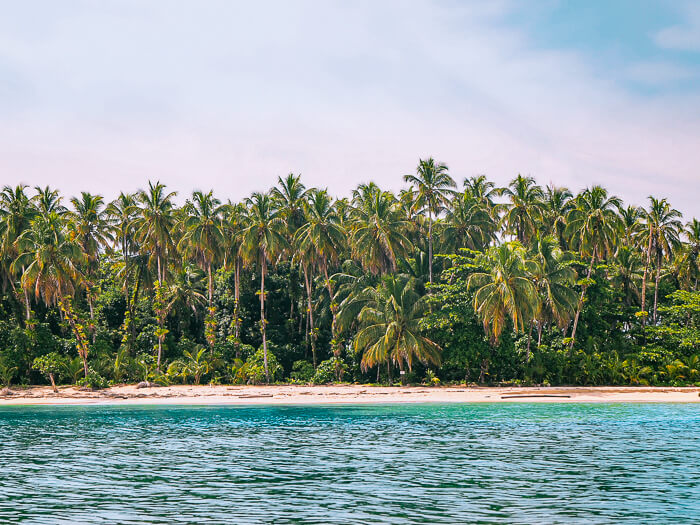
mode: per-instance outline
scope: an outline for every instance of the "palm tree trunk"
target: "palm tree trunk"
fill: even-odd
[[[571,338],[570,349],[574,346],[577,327],[587,287],[587,283],[583,285],[582,284],[582,288],[578,303],[573,325]],[[592,268],[596,257],[596,248],[594,248],[592,256],[591,261],[588,268],[586,280],[589,280],[592,272]]]
[[[532,332],[534,320],[531,320],[529,329],[528,334],[528,339],[526,353],[526,363],[528,363],[530,359],[530,349],[532,336]]]
[[[88,368],[87,359],[88,347],[83,334],[82,330],[80,330],[76,321],[76,317],[71,307],[70,299],[66,300],[62,297],[60,286],[59,288],[59,306],[62,311],[64,311],[66,319],[67,319],[76,339],[76,344],[79,354],[83,361],[84,375],[87,379],[88,373]]]
[[[539,320],[537,324],[538,340],[538,347],[541,346],[541,342],[543,323],[540,321]]]
[[[267,347],[266,332],[265,309],[265,284],[266,262],[266,257],[263,252],[261,255],[261,277],[260,300],[261,328],[262,342],[263,346],[264,368],[267,383],[269,384],[269,379]]]
[[[240,359],[240,330],[241,326],[240,317],[240,257],[236,256],[235,260],[234,277],[234,331],[236,359]]]
[[[646,296],[646,285],[648,272],[650,265],[651,249],[653,236],[650,231],[649,240],[647,248],[647,257],[644,270],[642,283],[641,300],[641,308],[642,312],[645,312]],[[644,327],[646,323],[646,316],[642,316],[642,327]]]
[[[429,228],[428,241],[429,247],[428,245],[429,251],[429,283],[433,283],[432,268],[433,253],[432,246],[432,209],[428,205],[429,217]]]
[[[58,390],[55,383],[54,375],[53,373],[49,373],[49,376],[52,387],[54,393],[58,393]]]
[[[657,319],[658,292],[660,278],[661,260],[661,255],[659,252],[657,255],[657,265],[655,279],[654,301],[653,312],[653,322],[656,323]]]
[[[207,261],[208,284],[208,306],[211,310],[213,302],[213,282],[212,265],[211,261]]]
[[[312,286],[309,278],[307,265],[304,265],[304,274],[307,296],[308,319],[312,354],[314,370],[317,368],[316,339],[316,335],[314,331],[313,309],[312,300]]]
[[[333,301],[333,296],[331,284],[328,275],[327,268],[327,264],[324,258],[322,262],[323,270],[326,283],[326,287],[329,295],[330,307],[332,315],[332,335],[336,342],[333,349],[334,356],[339,357],[340,353],[340,349],[338,347],[339,344],[337,340],[336,326],[337,316],[337,307]]]
[[[28,292],[26,288],[23,288],[25,302],[26,314],[26,319],[28,322],[31,318],[30,300]]]

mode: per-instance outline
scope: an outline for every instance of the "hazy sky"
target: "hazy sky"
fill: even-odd
[[[70,195],[85,189],[111,198],[121,190],[132,191],[157,178],[185,196],[193,189],[214,189],[220,198],[238,199],[271,186],[281,174],[301,172],[306,184],[329,188],[333,194],[346,194],[359,183],[373,180],[390,190],[402,187],[401,175],[413,171],[419,157],[432,156],[447,163],[455,180],[483,172],[502,185],[519,173],[575,189],[601,182],[627,201],[642,204],[649,194],[666,197],[689,217],[700,213],[700,2],[635,0],[434,2],[330,1],[237,2],[226,0],[70,1],[0,0],[0,164],[3,184],[53,185]]]

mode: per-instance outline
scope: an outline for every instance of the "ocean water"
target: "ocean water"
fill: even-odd
[[[418,404],[414,405],[298,406],[174,406],[0,407],[0,523],[47,524],[82,523],[157,524],[202,523],[694,523],[700,522],[700,406],[687,404]]]

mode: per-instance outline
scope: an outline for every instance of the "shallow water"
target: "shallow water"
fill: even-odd
[[[0,407],[0,523],[248,523],[255,522],[376,523],[436,522],[521,523],[688,523],[700,521],[700,410],[696,404],[467,404],[437,405],[410,405],[214,407]]]

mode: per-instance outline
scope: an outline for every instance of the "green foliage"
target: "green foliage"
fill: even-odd
[[[293,363],[291,372],[290,377],[292,380],[304,383],[310,382],[315,373],[314,369],[313,364],[305,360],[298,360]]]
[[[266,377],[263,359],[263,349],[260,348],[246,360],[244,364],[237,369],[234,378],[234,383],[241,384],[248,384],[257,385],[266,382]],[[283,369],[272,352],[268,350],[267,356],[269,377],[271,382],[282,380]]]
[[[337,380],[342,380],[343,375],[347,369],[347,365],[339,358],[334,356],[320,363],[311,380],[315,384],[325,384],[333,382]]]
[[[628,384],[679,385],[700,382],[700,222],[694,218],[684,225],[678,212],[663,198],[652,197],[645,208],[626,206],[600,186],[588,188],[575,195],[565,188],[539,186],[531,177],[518,176],[502,189],[481,175],[467,179],[459,192],[444,163],[421,158],[415,173],[404,178],[411,186],[394,195],[373,183],[361,184],[346,198],[335,199],[325,190],[306,188],[297,174],[279,179],[277,187],[238,203],[224,203],[211,192],[194,192],[181,207],[163,184],[150,182],[145,191],[121,195],[110,204],[87,192],[68,200],[52,189],[3,188],[0,197],[0,381],[33,384],[58,378],[75,383],[91,368],[84,385],[145,380],[162,384],[231,381],[254,384],[266,382],[264,356],[267,349],[269,381],[371,381],[403,378],[430,383],[462,381],[490,384]]]
[[[13,378],[18,370],[18,366],[13,366],[9,363],[7,359],[0,359],[0,381],[3,386],[9,387]]]
[[[65,370],[66,358],[55,352],[51,352],[51,353],[38,357],[34,359],[32,367],[46,376],[53,375],[56,380],[59,374]]]
[[[108,387],[109,383],[107,379],[103,377],[98,373],[89,367],[87,376],[82,378],[77,381],[77,386],[82,387],[93,389],[102,389]]]

